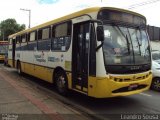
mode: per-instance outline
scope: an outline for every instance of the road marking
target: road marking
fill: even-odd
[[[144,93],[140,93],[140,95],[151,97],[152,97],[152,95]]]

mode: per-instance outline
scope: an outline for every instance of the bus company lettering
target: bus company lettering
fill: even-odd
[[[60,59],[55,57],[48,57],[48,61],[51,62],[60,62]]]
[[[46,62],[46,61],[43,57],[42,55],[34,55],[34,56],[36,60],[36,61],[41,62]]]

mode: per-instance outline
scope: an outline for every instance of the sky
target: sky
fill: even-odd
[[[14,18],[20,24],[25,24],[27,29],[29,25],[29,13],[28,11],[20,10],[21,9],[27,9],[31,10],[31,27],[32,27],[54,19],[68,14],[72,13],[76,11],[90,7],[103,6],[116,7],[120,8],[127,9],[137,12],[143,15],[147,18],[147,24],[154,26],[160,27],[160,14],[159,16],[160,8],[160,0],[0,0],[1,1],[0,8],[0,21],[2,21],[9,18]]]

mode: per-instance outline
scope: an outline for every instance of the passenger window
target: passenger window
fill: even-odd
[[[26,42],[26,35],[22,35],[22,37],[21,38],[23,43]]]
[[[38,33],[38,42],[37,47],[38,45],[38,50],[50,50],[51,49],[51,45],[50,32],[51,30],[50,25],[49,27],[45,27],[45,28],[39,30]]]
[[[55,33],[55,37],[67,36],[67,32],[68,24],[66,23],[59,25],[56,26]]]
[[[67,51],[69,49],[71,40],[71,22],[66,22],[55,26],[53,26],[52,31],[52,50],[59,51]]]
[[[48,39],[50,36],[50,28],[45,28],[44,30],[43,28],[42,35],[42,39]]]
[[[21,41],[20,36],[17,36],[16,38],[16,42],[18,45]]]
[[[41,40],[42,38],[42,30],[39,30],[38,33],[38,40]]]
[[[31,32],[30,34],[30,38],[29,41],[35,41],[36,37],[36,32]]]

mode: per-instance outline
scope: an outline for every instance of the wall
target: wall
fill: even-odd
[[[152,50],[159,50],[160,52],[160,41],[158,40],[153,40],[155,41],[151,41],[151,44]]]
[[[159,40],[160,42],[160,28],[159,27],[151,26],[148,25],[147,27],[147,31],[150,39],[152,41]]]

